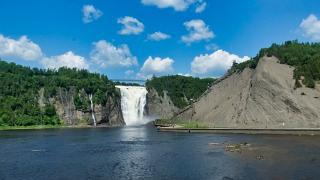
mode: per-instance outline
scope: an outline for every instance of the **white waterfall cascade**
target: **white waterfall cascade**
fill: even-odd
[[[95,127],[96,125],[96,121],[94,113],[94,108],[92,98],[92,94],[89,94],[90,105],[91,109],[91,114],[94,124]]]
[[[121,107],[123,115],[124,120],[127,126],[131,126],[138,125],[146,124],[148,121],[148,119],[144,117],[144,108],[146,104],[146,99],[147,91],[145,87],[133,86],[115,86],[120,89],[121,95]]]

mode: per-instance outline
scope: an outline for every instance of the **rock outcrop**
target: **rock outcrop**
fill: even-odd
[[[76,109],[74,102],[74,98],[78,95],[77,89],[71,87],[69,90],[62,88],[58,88],[56,96],[45,100],[44,93],[44,88],[40,89],[38,101],[40,108],[49,103],[55,106],[56,112],[59,117],[63,121],[65,125],[93,125],[93,119],[89,110],[84,111]],[[122,115],[120,98],[108,97],[106,104],[94,104],[94,113],[98,126],[121,126],[125,125],[125,123]],[[89,101],[89,99],[86,100]]]
[[[258,66],[254,69],[246,68],[241,72],[230,75],[214,85],[199,99],[190,106],[182,111],[174,117],[176,119],[197,121],[210,127],[229,128],[320,128],[320,90],[319,83],[314,90],[304,87],[295,89],[295,82],[293,78],[293,68],[287,65],[278,63],[278,59],[274,57],[264,57],[259,60]]]
[[[167,119],[172,117],[177,114],[180,110],[178,107],[174,106],[174,105],[169,96],[168,96],[166,91],[163,92],[163,96],[160,96],[155,89],[151,88],[148,89],[147,98],[147,103],[145,107],[145,111],[147,116],[150,116],[154,118]]]

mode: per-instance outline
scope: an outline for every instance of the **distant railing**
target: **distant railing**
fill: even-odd
[[[110,79],[111,81],[116,82],[131,84],[138,84],[144,86],[146,82],[146,80],[138,79]]]

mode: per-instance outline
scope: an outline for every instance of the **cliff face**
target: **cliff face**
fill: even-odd
[[[44,107],[48,103],[53,104],[56,110],[56,112],[60,119],[63,120],[65,125],[93,125],[93,120],[90,108],[87,110],[77,110],[74,103],[74,99],[78,94],[74,88],[70,88],[69,90],[62,88],[58,88],[56,96],[52,98],[46,99],[44,96],[44,89],[42,88],[39,92],[39,106]],[[125,125],[125,123],[122,115],[120,98],[116,98],[108,97],[106,104],[94,104],[94,110],[93,112],[96,119],[97,125],[117,126],[121,126]],[[89,97],[85,100],[89,101]]]
[[[176,113],[178,113],[180,109],[175,106],[174,105],[171,100],[166,91],[164,91],[164,93],[163,97],[159,95],[155,89],[151,88],[149,90],[148,88],[147,99],[147,103],[145,107],[145,109],[146,115],[151,116],[155,118],[159,118],[166,119],[173,117]]]
[[[295,82],[293,78],[293,68],[283,64],[279,64],[277,59],[273,57],[264,57],[260,60],[256,69],[254,70],[248,68],[240,73],[235,73],[216,84],[211,87],[198,101],[175,117],[176,119],[197,121],[208,126],[213,127],[244,128],[316,128],[320,127],[320,89],[318,84],[314,90],[306,87],[294,89]]]

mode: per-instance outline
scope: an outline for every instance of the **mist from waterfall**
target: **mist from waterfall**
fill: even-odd
[[[149,120],[145,117],[144,116],[144,110],[146,103],[146,99],[147,91],[145,87],[133,86],[115,86],[120,89],[121,95],[121,107],[123,115],[124,120],[127,126],[131,126],[138,125],[146,124]]]

